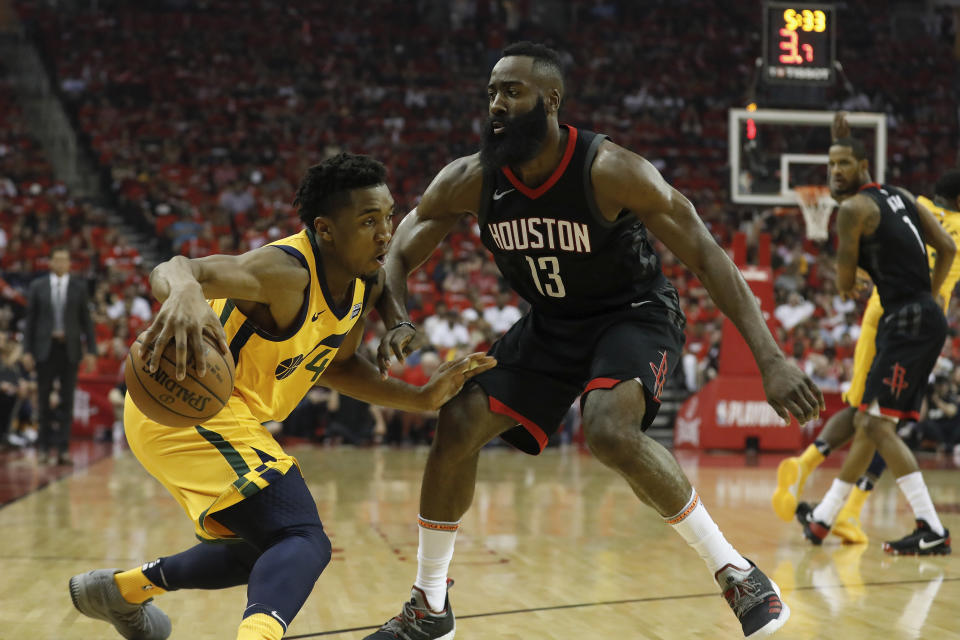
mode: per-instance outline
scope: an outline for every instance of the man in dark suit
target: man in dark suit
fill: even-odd
[[[82,278],[70,276],[70,254],[66,248],[55,248],[51,254],[49,275],[35,279],[29,287],[26,326],[24,334],[25,349],[37,372],[38,408],[39,433],[37,443],[38,458],[41,463],[46,462],[51,449],[56,448],[56,463],[61,464],[73,464],[68,455],[69,437],[72,420],[74,393],[79,363],[83,354],[89,359],[96,359],[96,340],[89,307],[89,297],[86,283]],[[54,416],[51,407],[51,393],[55,379],[59,380],[59,403],[56,413],[57,430],[52,429]]]

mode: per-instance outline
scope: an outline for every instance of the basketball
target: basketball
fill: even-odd
[[[150,372],[148,364],[138,354],[143,337],[142,333],[129,350],[125,373],[127,392],[134,403],[147,417],[161,424],[172,427],[192,427],[214,417],[227,402],[234,386],[234,363],[230,353],[223,355],[219,353],[213,340],[204,335],[206,346],[206,374],[202,377],[198,376],[192,357],[188,361],[184,380],[176,380],[175,342],[171,341],[165,349],[160,364],[155,372]]]

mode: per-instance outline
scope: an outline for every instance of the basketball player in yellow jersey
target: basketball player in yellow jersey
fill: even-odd
[[[850,406],[831,417],[818,437],[799,457],[791,457],[782,461],[778,468],[778,485],[772,500],[775,513],[786,522],[792,520],[807,477],[833,450],[847,444],[854,434],[853,419],[861,403],[867,376],[876,352],[875,341],[879,323],[883,311],[876,288],[870,298],[861,322],[861,330],[855,350],[853,378],[843,400]],[[866,543],[869,539],[860,526],[860,513],[866,499],[886,465],[880,455],[875,455],[866,473],[857,482],[839,513],[831,531],[848,543]],[[960,246],[960,170],[951,170],[942,175],[935,185],[933,201],[920,195],[917,201],[931,211],[955,242]],[[960,260],[954,260],[940,292],[940,298],[945,314],[948,308],[953,289],[960,278]],[[837,114],[833,130],[835,140],[850,134],[843,112]],[[932,270],[937,251],[928,246],[927,251]]]
[[[331,548],[314,503],[294,458],[285,452],[260,423],[285,418],[314,384],[321,384],[368,402],[413,411],[435,410],[456,394],[467,379],[494,366],[495,360],[480,353],[443,365],[422,388],[384,377],[375,365],[355,355],[364,331],[364,317],[385,295],[380,269],[392,235],[393,200],[385,183],[385,168],[372,158],[343,153],[309,169],[294,200],[306,228],[300,233],[239,256],[218,255],[191,261],[180,256],[158,266],[151,275],[152,291],[164,303],[143,339],[150,367],[155,370],[166,345],[175,340],[178,379],[184,378],[189,353],[202,364],[203,334],[217,338],[222,354],[230,353],[236,362],[235,389],[225,408],[213,418],[193,428],[170,428],[151,421],[127,398],[123,423],[132,452],[184,508],[203,544],[130,570],[101,569],[72,577],[69,586],[74,605],[85,615],[110,622],[125,639],[164,640],[172,630],[168,617],[151,602],[152,597],[176,589],[216,589],[246,584],[248,600],[236,636],[238,640],[280,640],[330,558]]]

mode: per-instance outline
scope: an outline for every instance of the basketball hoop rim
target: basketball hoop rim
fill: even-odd
[[[829,187],[821,184],[815,185],[800,185],[793,187],[792,191],[801,211],[805,226],[808,239],[819,241],[826,241],[829,236],[829,221],[834,207],[836,203],[832,197]]]
[[[812,206],[819,206],[819,202],[821,198],[828,197],[832,200],[830,192],[829,186],[825,185],[799,185],[792,188],[791,190],[801,205]]]

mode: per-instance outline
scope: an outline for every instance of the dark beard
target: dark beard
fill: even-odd
[[[841,197],[849,196],[853,195],[857,193],[861,187],[863,183],[857,185],[849,187],[843,190],[834,190],[832,187],[830,190],[831,194],[834,198]]]
[[[547,134],[547,117],[544,101],[541,96],[535,105],[529,112],[509,118],[488,116],[485,125],[484,134],[481,142],[480,159],[482,166],[487,169],[496,170],[505,166],[516,166],[533,159],[541,149]],[[505,129],[501,134],[494,134],[492,123],[495,120],[500,121]]]

